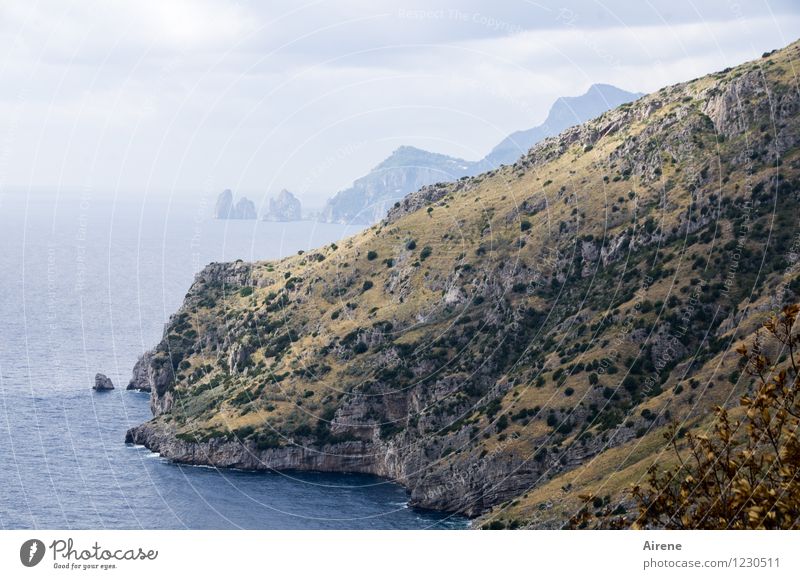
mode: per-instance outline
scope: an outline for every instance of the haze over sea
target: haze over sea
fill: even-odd
[[[0,528],[193,528],[319,529],[324,528],[464,528],[465,519],[407,508],[407,493],[396,484],[366,475],[303,473],[256,473],[174,465],[142,448],[123,444],[126,429],[151,418],[147,394],[124,390],[137,357],[159,341],[165,321],[179,306],[196,272],[208,262],[278,258],[338,240],[357,231],[357,227],[309,222],[213,221],[209,199],[164,200],[142,197],[115,202],[106,196],[5,193],[0,198],[0,462]],[[117,389],[99,394],[91,389],[96,372],[108,374]]]

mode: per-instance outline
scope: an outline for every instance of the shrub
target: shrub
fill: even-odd
[[[368,291],[370,289],[374,286],[373,282],[369,280],[367,280],[363,282],[362,288],[362,292]]]
[[[415,240],[410,240],[406,245],[406,249],[412,251],[416,249],[417,245]]]
[[[531,229],[532,225],[530,221],[524,220],[520,223],[520,228],[522,232],[527,231]]]
[[[240,289],[239,293],[241,297],[246,297],[252,295],[254,291],[252,287],[247,286]]]
[[[420,254],[420,260],[424,260],[432,254],[432,250],[430,246],[425,246],[422,250]]]
[[[773,316],[762,326],[769,338],[788,353],[788,360],[777,364],[766,355],[761,330],[756,333],[753,350],[743,345],[737,350],[745,360],[743,370],[756,381],[753,392],[741,397],[742,419],[732,419],[725,408],[717,407],[715,421],[710,432],[699,435],[685,432],[686,448],[679,447],[681,433],[674,423],[664,436],[679,465],[666,469],[657,463],[650,467],[645,487],[636,485],[628,491],[638,506],[638,515],[632,520],[623,517],[613,518],[618,513],[606,512],[595,518],[587,509],[594,497],[582,497],[588,503],[570,522],[570,526],[596,526],[671,529],[796,529],[800,520],[800,409],[800,333],[793,331],[800,312],[799,304],[784,307],[780,316]]]
[[[378,256],[377,252],[372,250],[369,250],[367,254],[367,258],[370,262],[371,261],[377,258]]]
[[[497,422],[497,423],[496,427],[498,432],[500,432],[504,430],[508,427],[509,423],[508,415],[504,414],[502,415],[501,415]]]

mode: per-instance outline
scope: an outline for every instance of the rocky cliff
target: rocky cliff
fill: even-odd
[[[268,212],[263,216],[263,220],[280,222],[297,221],[302,220],[302,209],[301,202],[292,193],[283,188],[276,197],[269,200],[269,205]]]
[[[410,490],[412,504],[491,517],[501,526],[560,526],[587,490],[626,509],[619,493],[662,457],[662,435],[673,418],[685,429],[702,428],[713,406],[738,398],[750,385],[738,372],[736,346],[753,335],[769,311],[800,296],[798,216],[800,212],[800,96],[792,74],[800,48],[795,44],[751,63],[663,89],[540,142],[514,164],[451,183],[424,188],[404,198],[382,222],[345,241],[276,262],[212,264],[197,276],[180,310],[171,318],[161,342],[136,365],[135,384],[150,385],[154,420],[130,430],[126,438],[181,462],[259,469],[288,468],[375,473],[399,481]]]
[[[230,189],[225,189],[218,197],[215,205],[214,216],[215,219],[256,219],[256,211],[254,203],[245,197],[240,198],[234,205],[233,198],[233,194]]]

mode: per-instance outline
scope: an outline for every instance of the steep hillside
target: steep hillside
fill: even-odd
[[[247,468],[289,468],[370,472],[397,480],[410,489],[412,504],[482,516],[491,527],[558,526],[571,516],[584,490],[619,502],[621,490],[662,457],[662,430],[674,419],[684,428],[702,428],[713,405],[731,402],[749,386],[737,371],[736,345],[754,331],[770,311],[800,295],[798,268],[800,197],[800,99],[795,71],[800,51],[797,43],[750,63],[661,90],[541,142],[514,165],[408,195],[380,224],[343,242],[276,262],[213,264],[200,273],[157,347],[138,362],[132,384],[152,388],[153,420],[130,431],[127,437],[177,461]]]

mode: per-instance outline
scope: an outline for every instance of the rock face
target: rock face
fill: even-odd
[[[793,244],[800,207],[800,94],[788,88],[792,63],[800,57],[799,43],[776,55],[757,86],[743,72],[763,68],[754,63],[667,88],[542,141],[510,166],[421,189],[403,198],[381,225],[334,244],[273,262],[212,264],[197,275],[179,311],[170,318],[160,343],[137,363],[131,383],[149,387],[154,419],[127,432],[126,439],[180,462],[252,469],[297,469],[368,472],[393,479],[408,487],[413,505],[478,515],[494,508],[514,509],[540,492],[549,494],[530,505],[537,518],[546,510],[562,522],[575,513],[573,485],[609,485],[608,495],[617,496],[619,457],[639,453],[629,468],[644,471],[659,460],[667,423],[680,416],[688,430],[700,426],[711,409],[745,393],[727,377],[738,361],[729,345],[759,328],[759,314],[785,301],[800,301],[800,285],[785,253]],[[753,237],[736,247],[745,218]],[[774,175],[775,150],[782,152],[781,177]],[[734,249],[741,277],[729,278]],[[751,285],[756,275],[764,275],[760,294]],[[743,99],[728,98],[730,90],[752,96]]]
[[[244,219],[251,220],[256,219],[257,215],[254,202],[243,196],[236,204],[236,205],[231,218],[236,219]]]
[[[256,211],[254,203],[245,197],[240,198],[234,205],[233,200],[233,194],[230,189],[225,189],[218,197],[215,205],[214,216],[215,219],[256,219]]]
[[[150,370],[153,354],[151,350],[141,356],[134,366],[131,378],[127,386],[126,390],[136,390],[150,392],[153,387],[153,381]]]
[[[215,219],[229,219],[233,210],[233,195],[231,189],[225,189],[218,197],[215,205],[214,216]]]
[[[263,217],[264,221],[286,222],[302,220],[302,209],[301,202],[292,193],[283,188],[276,197],[269,200],[269,210]]]
[[[97,373],[95,377],[95,381],[93,389],[97,391],[104,391],[113,390],[114,386],[110,378],[105,375],[101,373]]]

